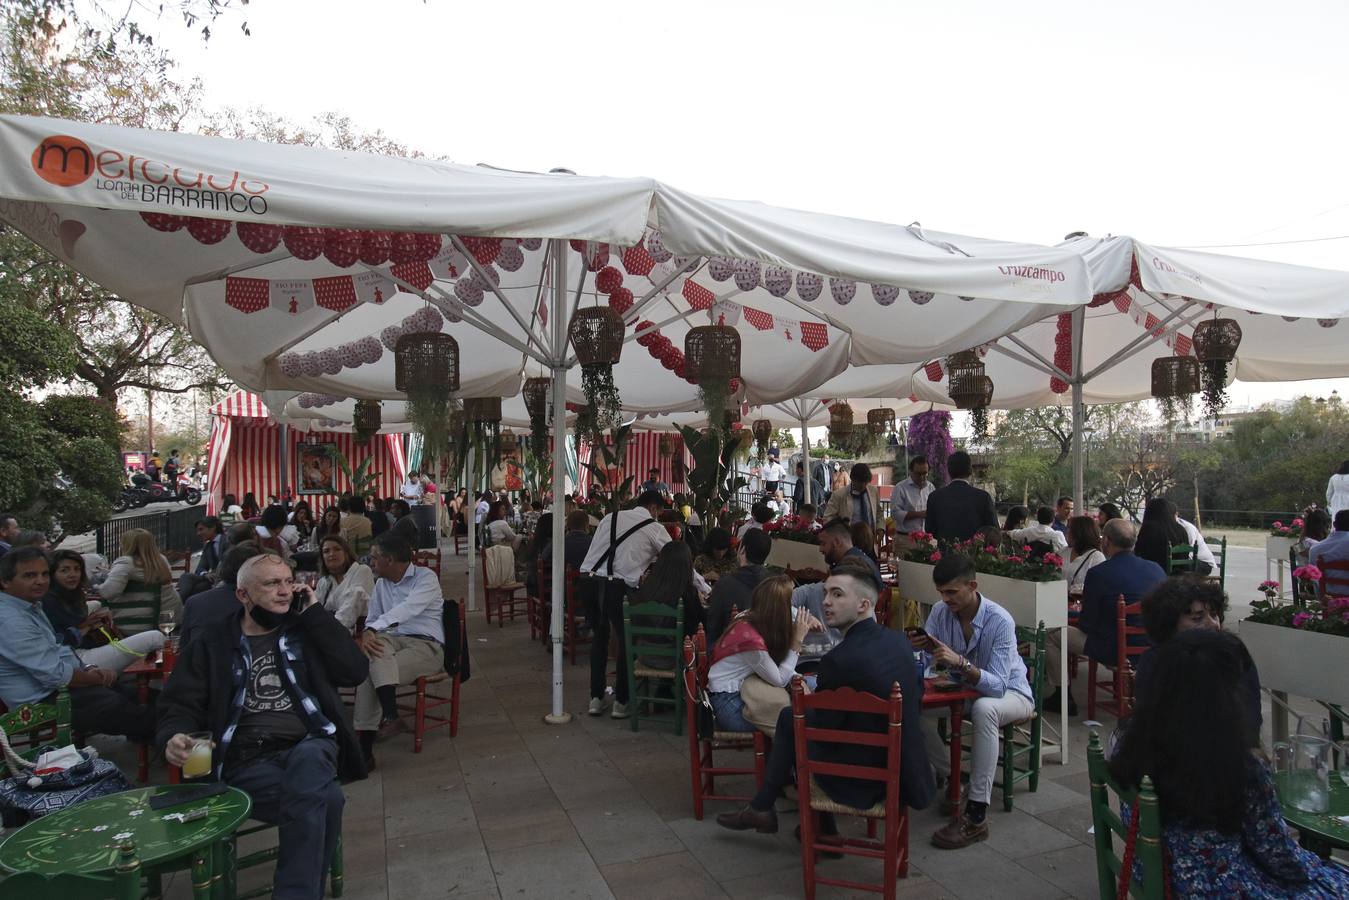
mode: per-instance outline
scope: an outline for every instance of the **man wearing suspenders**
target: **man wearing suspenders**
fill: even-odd
[[[664,545],[671,540],[668,531],[655,520],[666,505],[657,491],[643,491],[631,508],[607,515],[597,527],[588,552],[580,568],[581,575],[586,577],[584,595],[592,631],[591,656],[591,698],[588,711],[591,716],[601,716],[606,704],[605,689],[607,681],[608,647],[611,632],[617,642],[615,700],[611,714],[614,719],[627,718],[628,686],[622,615],[622,605],[629,592],[636,590],[644,573]]]

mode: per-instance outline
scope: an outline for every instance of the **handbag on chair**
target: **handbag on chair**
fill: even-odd
[[[12,749],[5,731],[0,727],[0,746],[11,771],[19,773],[0,781],[0,818],[6,828],[14,827],[87,800],[132,789],[132,785],[113,762],[100,758],[94,748],[77,749],[72,744],[63,748],[43,747],[33,762],[21,757]]]

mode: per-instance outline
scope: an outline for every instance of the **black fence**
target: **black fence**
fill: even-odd
[[[204,503],[193,506],[107,520],[96,528],[96,549],[98,554],[107,557],[116,556],[119,552],[121,536],[134,529],[144,529],[152,534],[161,550],[167,552],[195,552],[200,545],[195,533],[195,525],[206,516],[206,507]]]
[[[1276,520],[1287,525],[1294,518],[1300,517],[1301,513],[1289,511],[1219,509],[1212,509],[1200,507],[1200,514],[1204,527],[1223,526],[1269,529]],[[1193,514],[1193,506],[1188,509],[1181,507],[1180,515],[1187,518]]]

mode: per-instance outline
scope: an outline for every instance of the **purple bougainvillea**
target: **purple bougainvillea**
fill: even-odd
[[[910,419],[908,429],[908,447],[910,455],[923,455],[928,459],[933,480],[940,484],[945,484],[948,479],[946,460],[955,449],[950,433],[951,413],[943,411],[930,411],[915,415]]]

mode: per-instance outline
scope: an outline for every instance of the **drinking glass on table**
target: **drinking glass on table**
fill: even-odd
[[[1349,741],[1343,741],[1336,744],[1335,749],[1338,756],[1338,776],[1345,786],[1349,787]]]
[[[165,637],[166,642],[176,627],[176,619],[174,611],[164,611],[160,613],[158,628]]]
[[[188,756],[182,767],[182,777],[186,780],[202,778],[210,775],[212,768],[212,751],[214,746],[212,732],[193,732],[186,735],[192,740],[193,744]]]

